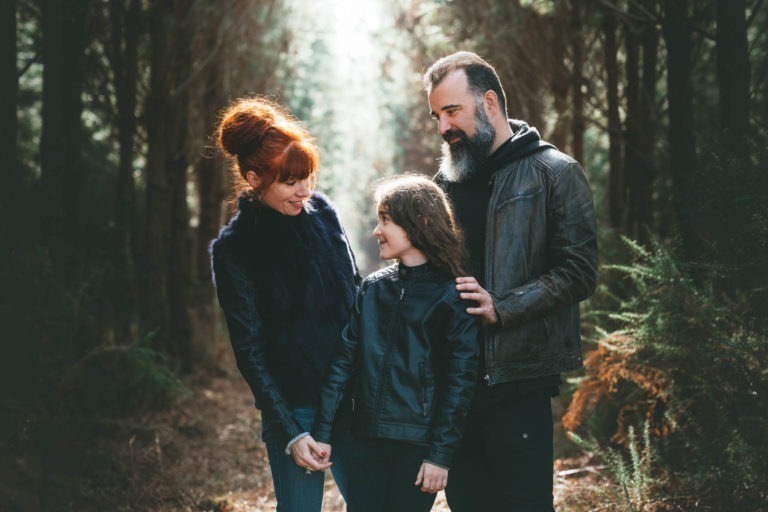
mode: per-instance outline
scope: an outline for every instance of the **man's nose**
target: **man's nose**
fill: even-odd
[[[438,129],[439,135],[443,136],[445,133],[451,129],[451,127],[450,123],[447,118],[439,118],[438,121]]]

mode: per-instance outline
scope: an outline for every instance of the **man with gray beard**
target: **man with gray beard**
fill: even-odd
[[[451,466],[446,493],[451,511],[553,511],[552,478],[553,462],[551,398],[557,395],[562,373],[581,368],[579,302],[589,297],[595,289],[597,276],[597,244],[595,214],[590,188],[580,164],[541,139],[537,130],[523,122],[507,119],[505,94],[493,66],[472,52],[459,52],[436,61],[423,76],[430,108],[444,142],[441,166],[434,179],[449,194],[470,255],[473,275],[456,279],[462,298],[478,303],[466,311],[481,318],[485,326],[482,338],[482,378],[468,418],[464,441]]]

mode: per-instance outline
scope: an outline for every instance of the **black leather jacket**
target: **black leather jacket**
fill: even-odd
[[[321,396],[321,406],[312,435],[319,441],[329,442],[334,416],[341,402],[345,386],[353,375],[351,394],[353,402],[352,427],[354,434],[363,437],[383,438],[430,445],[426,460],[448,468],[463,432],[463,424],[471,403],[478,378],[479,356],[479,322],[464,311],[469,304],[458,297],[453,278],[428,264],[415,267],[406,267],[396,264],[373,274],[363,281],[350,322],[346,328],[329,369]]]
[[[575,160],[540,140],[537,131],[523,123],[512,125],[516,135],[505,148],[510,159],[490,177],[491,194],[487,209],[485,245],[485,284],[492,297],[500,323],[485,330],[484,343],[486,370],[485,380],[490,385],[522,379],[552,375],[581,368],[582,362],[579,307],[578,303],[592,295],[596,285],[598,262],[595,214],[591,191],[582,168]],[[450,183],[438,175],[435,180],[450,192]]]

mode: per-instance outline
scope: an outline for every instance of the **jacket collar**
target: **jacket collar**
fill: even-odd
[[[404,280],[408,280],[419,279],[433,275],[438,271],[429,262],[415,266],[406,266],[399,262],[397,264],[397,271],[398,277]]]

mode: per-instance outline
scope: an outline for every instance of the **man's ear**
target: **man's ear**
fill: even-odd
[[[262,182],[260,177],[254,172],[249,170],[246,174],[246,179],[249,184],[252,188],[257,189],[259,188]]]
[[[484,93],[483,98],[483,103],[486,109],[488,117],[492,117],[498,113],[499,107],[499,103],[497,94],[493,90],[489,90]]]

